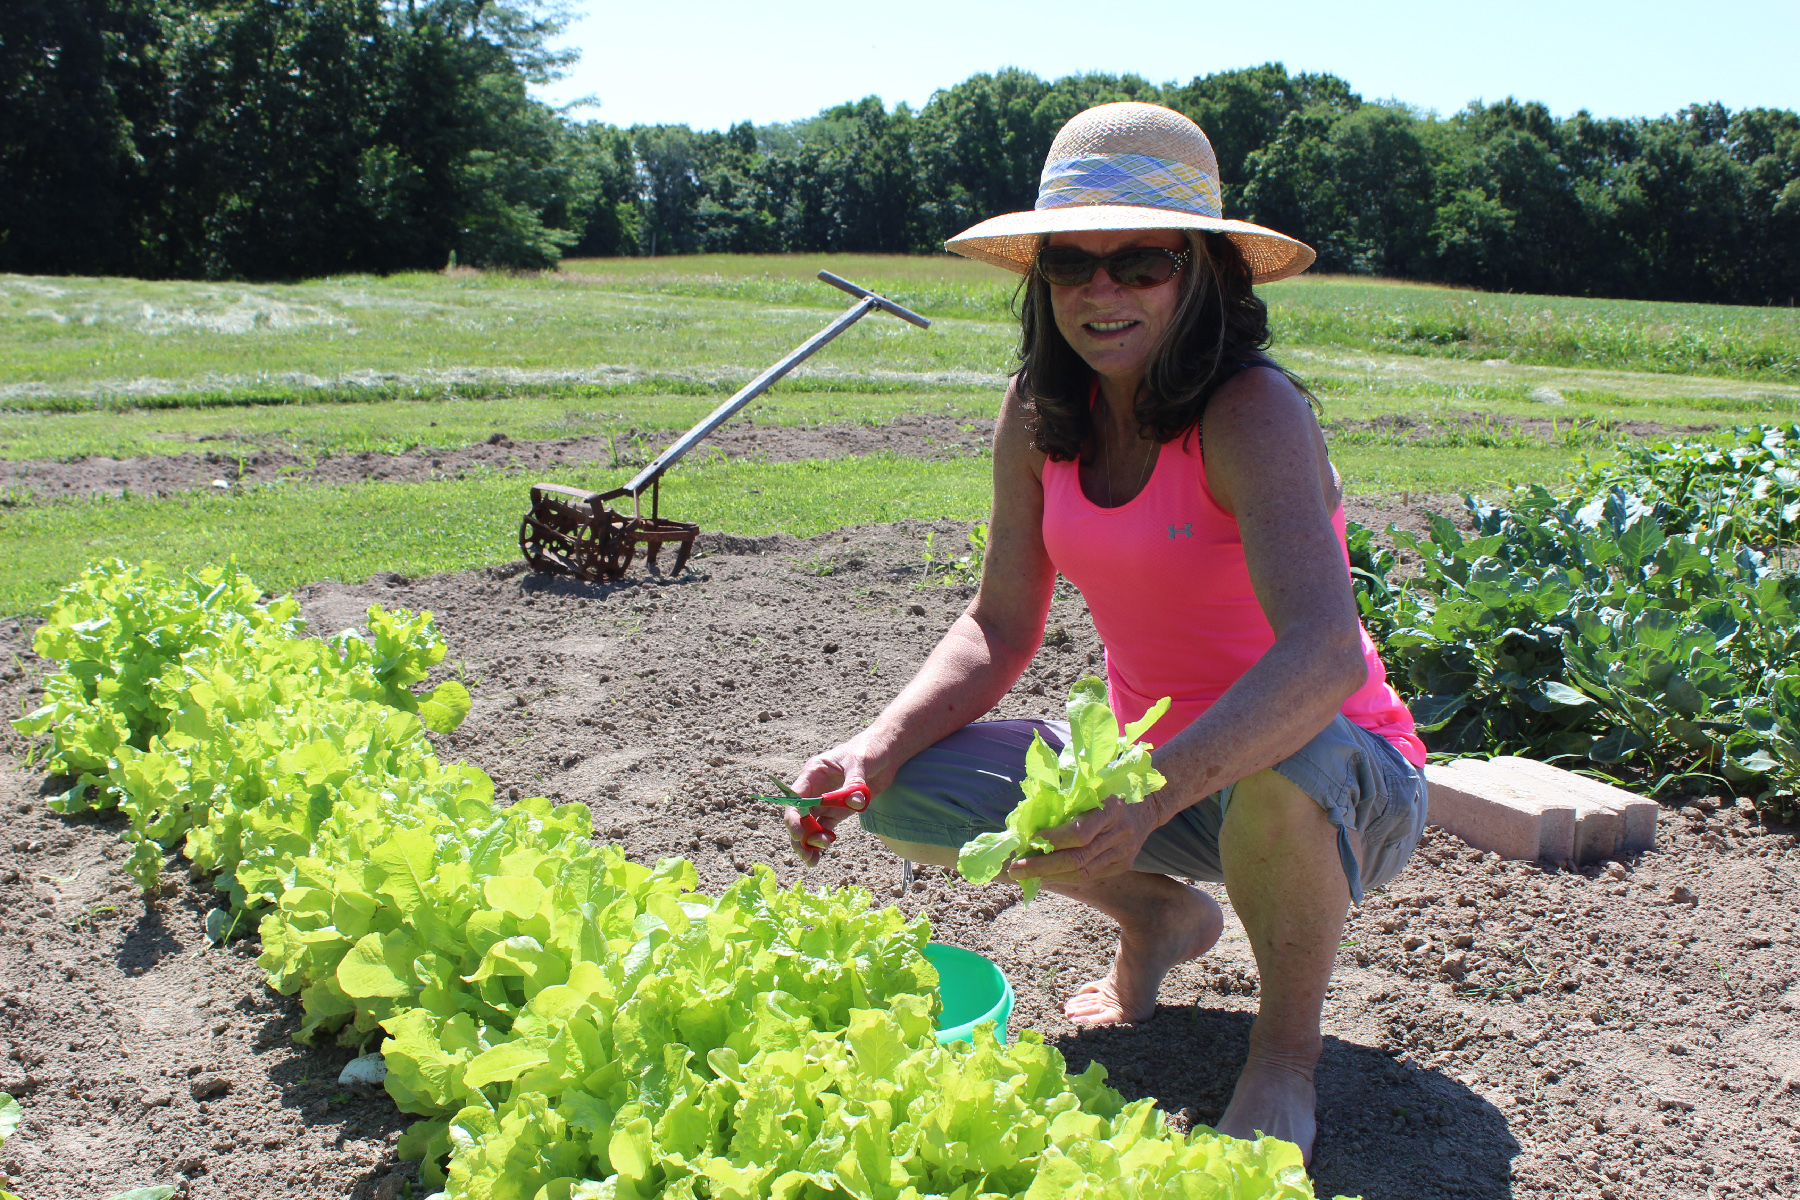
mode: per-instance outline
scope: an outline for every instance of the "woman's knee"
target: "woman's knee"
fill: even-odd
[[[1240,833],[1282,837],[1335,832],[1330,819],[1319,802],[1290,780],[1272,769],[1266,769],[1241,781],[1233,788],[1222,828]]]

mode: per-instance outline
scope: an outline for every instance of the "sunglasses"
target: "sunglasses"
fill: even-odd
[[[1167,282],[1188,265],[1193,253],[1186,249],[1175,251],[1158,247],[1139,247],[1123,250],[1105,257],[1096,257],[1072,246],[1052,246],[1041,249],[1036,259],[1036,270],[1050,285],[1071,287],[1089,284],[1097,269],[1102,269],[1120,287],[1139,289],[1154,287]]]

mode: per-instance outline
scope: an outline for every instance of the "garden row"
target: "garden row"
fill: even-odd
[[[218,940],[257,920],[270,985],[303,1001],[301,1038],[381,1045],[391,1098],[421,1119],[401,1143],[444,1200],[586,1200],[660,1197],[898,1200],[921,1197],[1300,1197],[1312,1194],[1295,1146],[1174,1132],[1148,1099],[1126,1105],[1096,1065],[1072,1078],[1059,1054],[1031,1030],[1009,1045],[982,1029],[972,1045],[937,1043],[935,973],[922,953],[930,928],[851,890],[784,889],[760,866],[715,897],[698,893],[694,867],[678,858],[647,867],[592,839],[587,807],[534,798],[496,809],[492,780],[471,766],[438,762],[425,731],[453,729],[469,711],[468,693],[451,681],[414,694],[446,650],[428,615],[370,609],[367,635],[303,638],[292,599],[268,600],[234,565],[176,577],[114,563],[67,586],[37,636],[37,652],[65,664],[46,681],[44,707],[15,723],[23,733],[48,735],[48,767],[72,779],[53,807],[65,812],[118,808],[128,819],[129,869],[150,888],[177,846],[229,896],[207,923]]]
[[[1378,548],[1368,530],[1352,530],[1352,554],[1362,616],[1434,752],[1520,755],[1599,769],[1653,794],[1702,788],[1748,795],[1781,820],[1800,818],[1800,583],[1792,572],[1795,533],[1800,532],[1800,427],[1761,426],[1719,444],[1694,442],[1627,448],[1613,461],[1585,470],[1562,497],[1537,486],[1519,486],[1505,503],[1492,505],[1465,496],[1474,528],[1467,534],[1435,516],[1427,539],[1390,529],[1396,547],[1419,557],[1419,575],[1393,583],[1394,554]]]

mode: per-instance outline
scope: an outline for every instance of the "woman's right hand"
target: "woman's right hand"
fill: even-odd
[[[819,796],[857,782],[865,783],[874,793],[892,781],[886,778],[870,779],[888,773],[875,770],[852,740],[807,761],[791,787],[801,796]],[[836,840],[835,827],[853,812],[861,811],[867,804],[858,795],[848,798],[849,808],[817,806],[807,811],[826,832],[812,834],[809,840],[803,840],[801,811],[791,807],[784,809],[784,815],[792,849],[808,866],[816,865],[822,853]]]

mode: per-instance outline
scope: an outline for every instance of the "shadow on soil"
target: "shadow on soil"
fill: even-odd
[[[1512,1196],[1511,1163],[1521,1150],[1500,1110],[1467,1087],[1440,1072],[1391,1058],[1378,1049],[1327,1036],[1317,1076],[1319,1135],[1311,1168],[1318,1196],[1354,1195],[1391,1200],[1461,1197],[1503,1200]],[[1151,1020],[1128,1027],[1088,1030],[1053,1040],[1075,1074],[1097,1059],[1109,1069],[1109,1083],[1130,1100],[1150,1095],[1188,1127],[1214,1124],[1224,1112],[1247,1051],[1251,1014],[1194,1007],[1159,1006]],[[1443,1134],[1454,1125],[1453,1139]]]

